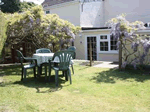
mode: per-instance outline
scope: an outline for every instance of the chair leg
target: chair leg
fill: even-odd
[[[47,66],[45,64],[45,82],[47,79]]]
[[[50,82],[51,72],[51,67],[49,67],[49,80]]]
[[[36,67],[33,68],[34,74],[34,78],[36,78]]]
[[[65,76],[65,71],[62,71],[62,76]]]
[[[65,80],[68,81],[68,71],[65,71]]]
[[[40,65],[40,76],[42,73],[42,65]]]
[[[25,68],[24,70],[24,82],[26,79],[26,74],[27,70]]]
[[[70,69],[69,68],[69,72],[70,84],[72,84],[71,73]]]
[[[71,64],[73,75],[74,73],[73,64]]]
[[[24,69],[22,67],[21,79],[22,82],[23,80],[23,75]]]
[[[58,72],[59,71],[55,70],[55,84],[57,88],[58,86]]]

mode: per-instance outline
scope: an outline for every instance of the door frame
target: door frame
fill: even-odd
[[[85,35],[85,46],[84,44],[85,50],[85,60],[89,60],[87,58],[87,38],[90,37],[96,37],[96,46],[97,58],[97,62],[99,60],[99,56],[98,53],[99,55],[98,50],[99,47],[98,46],[98,42],[97,38],[98,40],[98,35]]]

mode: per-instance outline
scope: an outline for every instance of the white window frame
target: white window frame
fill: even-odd
[[[111,50],[111,44],[110,40],[111,42],[110,35],[111,34],[101,34],[97,36],[98,38],[97,37],[98,44],[97,48],[98,46],[98,53],[118,53],[118,50]],[[100,51],[100,42],[108,42],[108,51]],[[105,35],[107,36],[107,39],[100,39],[100,36],[102,36]]]
[[[111,46],[110,48],[110,34],[100,34],[98,35],[86,35],[84,36],[85,40],[84,39],[85,43],[84,45],[85,47],[85,58],[87,61],[87,38],[90,37],[96,37],[97,43],[97,60],[99,60],[99,55],[100,53],[111,54],[118,54],[118,50],[110,50]],[[108,41],[108,51],[100,51],[100,41]],[[107,35],[107,39],[100,40],[100,36],[103,35]]]

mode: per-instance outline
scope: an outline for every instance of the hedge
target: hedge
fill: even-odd
[[[2,56],[2,50],[3,50],[6,39],[6,27],[7,29],[6,24],[6,19],[4,15],[5,14],[0,11],[0,59]]]

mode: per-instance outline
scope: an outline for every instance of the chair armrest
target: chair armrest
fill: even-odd
[[[51,60],[49,60],[49,66],[52,67],[53,67],[55,62]]]
[[[24,59],[31,62],[32,64],[34,62],[37,66],[37,59],[28,57],[25,57]]]

